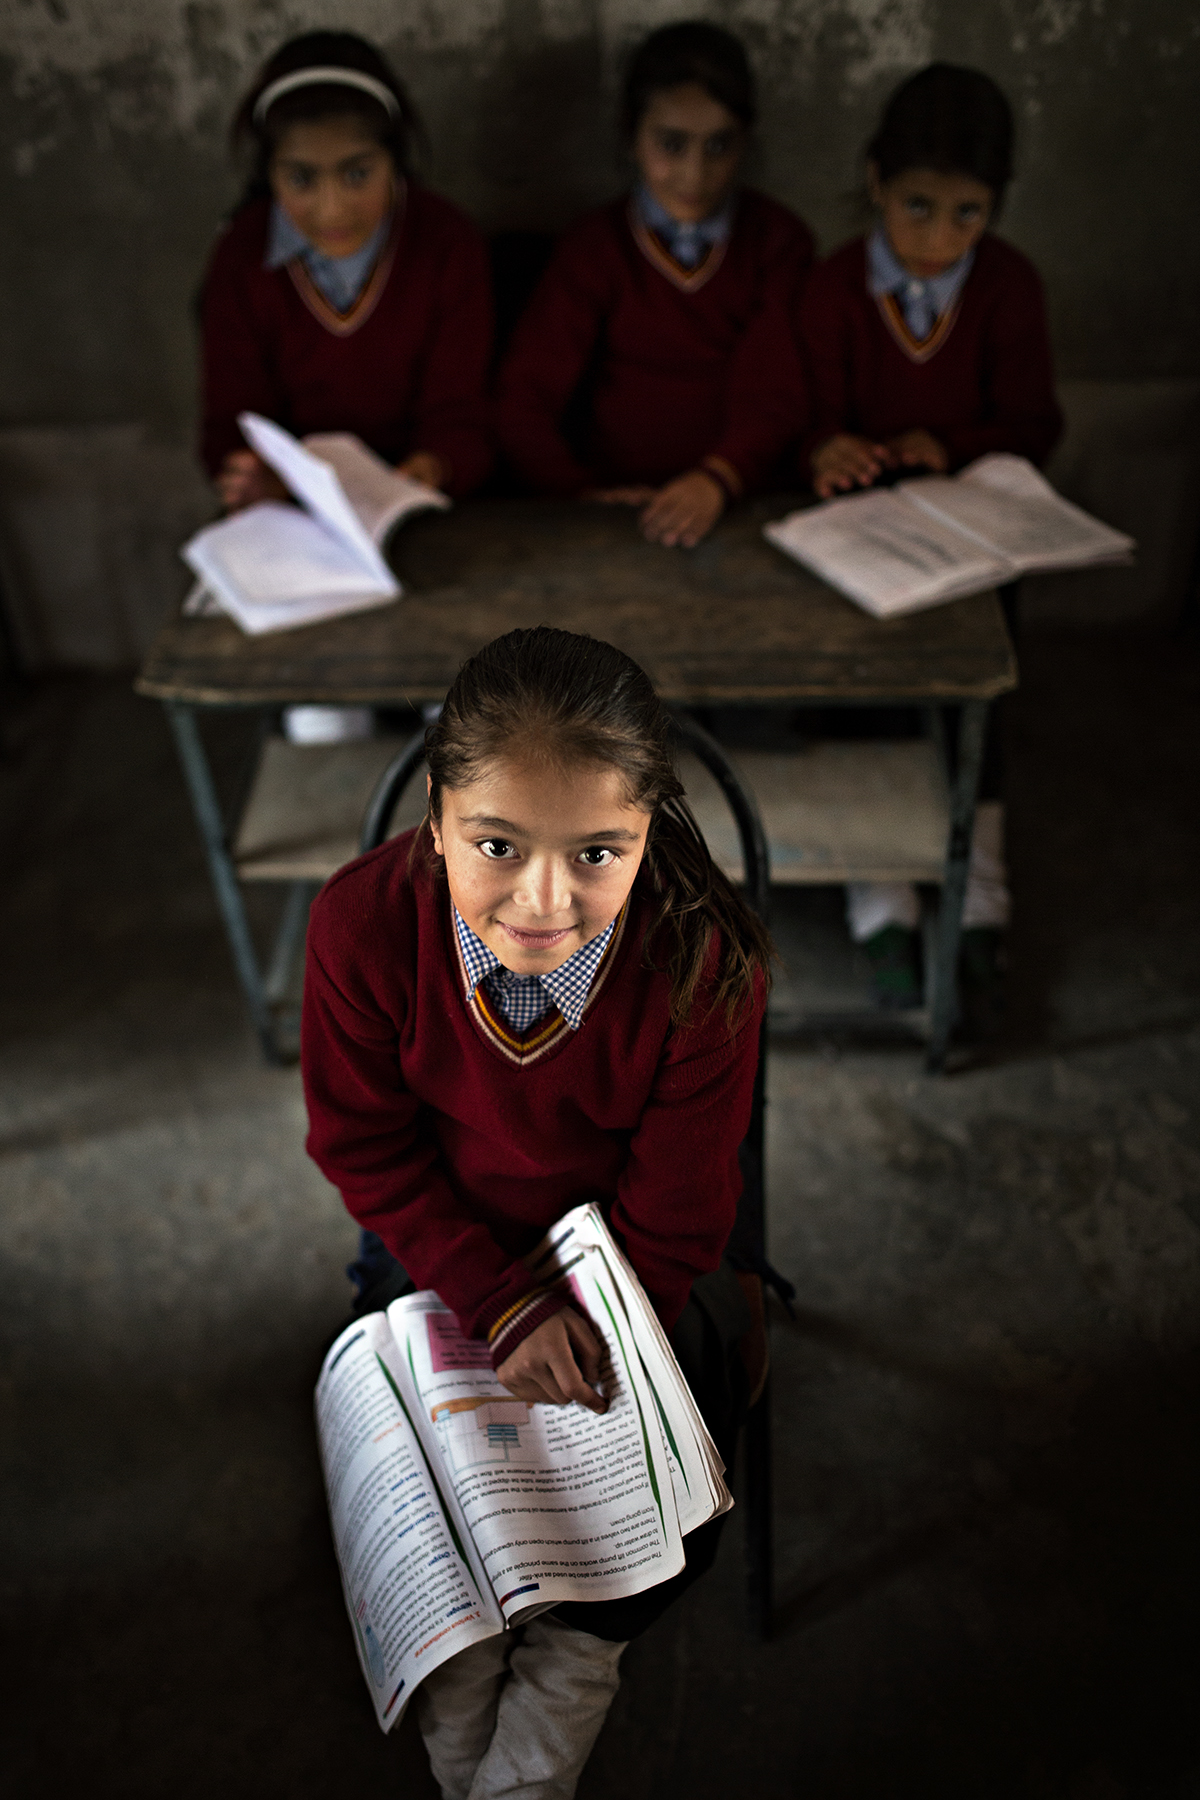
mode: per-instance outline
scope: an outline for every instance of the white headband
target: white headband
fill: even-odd
[[[367,74],[343,67],[321,66],[306,68],[284,76],[269,84],[258,97],[253,110],[253,122],[261,125],[269,108],[280,98],[287,93],[306,86],[318,84],[333,84],[354,87],[370,95],[382,104],[391,116],[399,116],[400,107],[397,97],[385,84]]]

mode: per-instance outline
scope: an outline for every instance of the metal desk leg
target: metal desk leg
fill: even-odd
[[[984,750],[988,702],[975,700],[963,705],[958,734],[957,767],[953,785],[949,839],[936,928],[930,1009],[931,1030],[927,1062],[931,1071],[940,1071],[945,1062],[956,1012],[956,973],[977,795]]]
[[[279,1066],[284,1062],[275,1033],[275,1023],[267,991],[260,969],[237,876],[228,848],[227,833],[193,707],[182,702],[166,701],[165,705],[205,849],[209,870],[243,992],[267,1062]]]

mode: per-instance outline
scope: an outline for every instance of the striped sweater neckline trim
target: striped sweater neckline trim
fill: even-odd
[[[574,1035],[555,1003],[536,1020],[526,1033],[519,1035],[488,998],[481,979],[466,1001],[467,1010],[484,1041],[507,1061],[517,1067],[525,1067],[543,1059],[552,1049]],[[593,977],[580,1022],[581,1029],[610,972],[617,948],[622,939],[629,908],[628,899],[617,916],[615,928]],[[452,915],[447,922],[461,988],[465,988],[469,976]]]

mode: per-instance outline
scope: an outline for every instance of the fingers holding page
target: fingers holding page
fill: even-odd
[[[497,1372],[499,1380],[517,1398],[532,1404],[564,1405],[575,1402],[595,1412],[605,1413],[608,1403],[591,1385],[598,1379],[601,1363],[601,1347],[591,1327],[568,1307],[562,1311],[540,1325],[504,1360]]]

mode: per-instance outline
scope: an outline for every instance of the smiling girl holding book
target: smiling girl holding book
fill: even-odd
[[[688,811],[670,756],[668,722],[645,674],[617,649],[544,626],[499,638],[464,665],[428,737],[429,807],[424,825],[343,868],[317,898],[310,927],[302,1046],[312,1155],[373,1239],[419,1287],[436,1290],[468,1335],[487,1341],[500,1381],[520,1400],[603,1411],[597,1338],[561,1289],[539,1285],[521,1260],[565,1212],[586,1201],[600,1204],[671,1339],[718,1446],[729,1460],[743,1393],[718,1322],[724,1303],[742,1332],[737,1282],[713,1289],[742,1188],[737,1154],[749,1120],[770,949],[764,931],[713,863]],[[560,1607],[524,1630],[462,1652],[422,1686],[417,1711],[444,1794],[569,1796],[615,1692],[620,1652],[713,1557],[717,1523],[693,1533],[683,1574],[632,1599]],[[401,1290],[384,1275],[384,1299]]]

